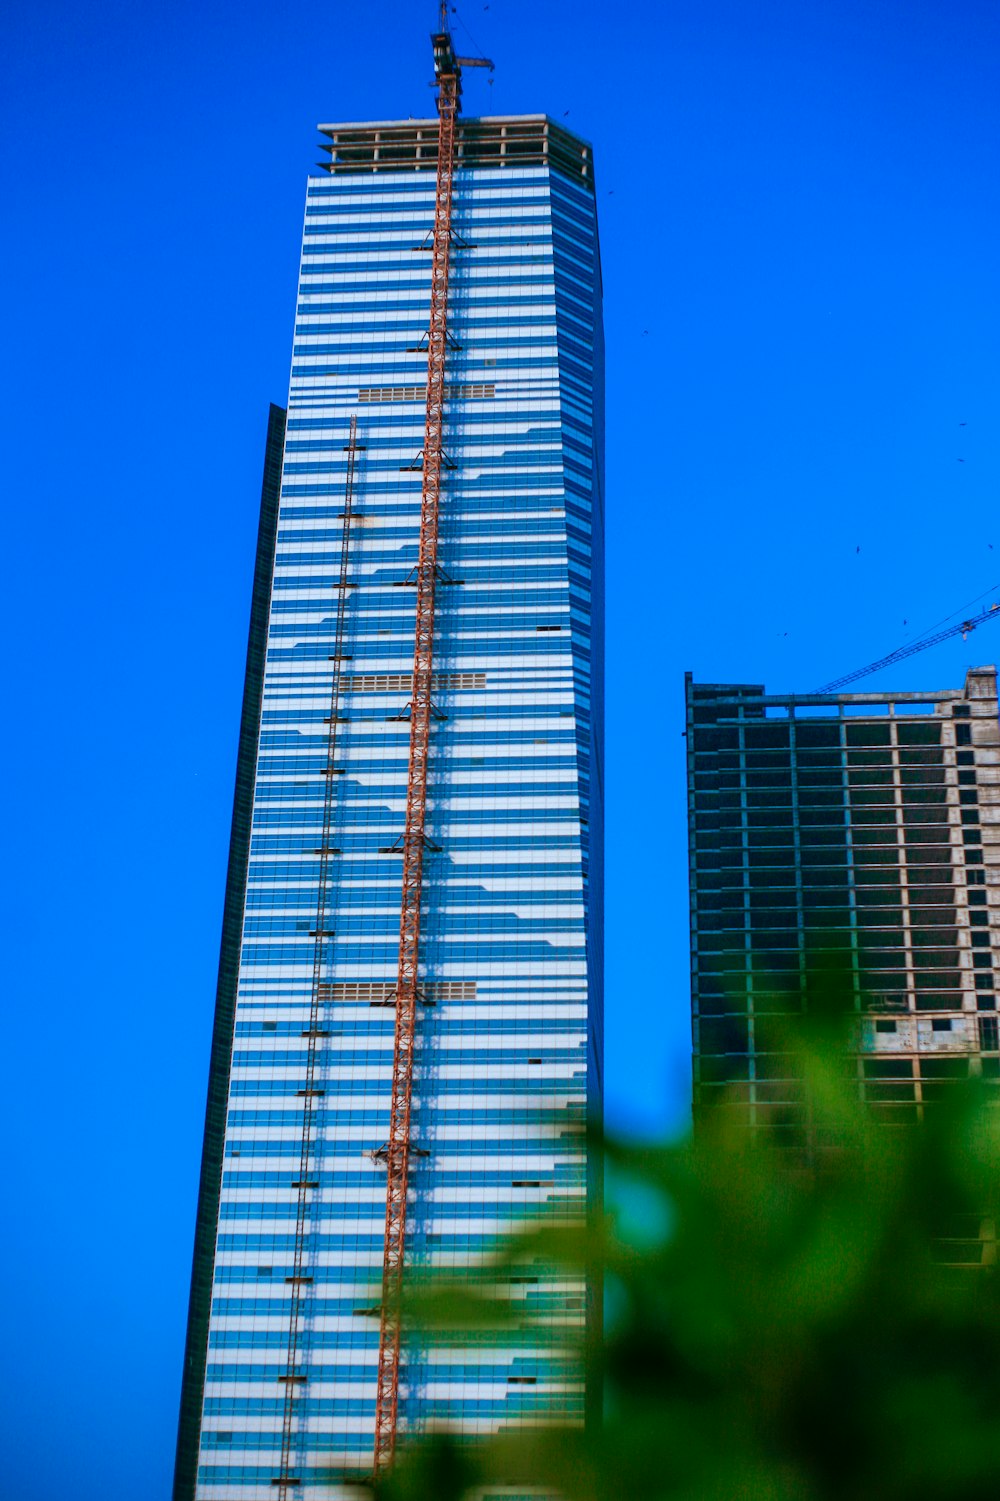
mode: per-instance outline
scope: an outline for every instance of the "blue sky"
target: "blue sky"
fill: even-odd
[[[0,282],[7,350],[0,401],[6,490],[4,620],[4,863],[6,1232],[0,1240],[7,1340],[0,1488],[23,1501],[166,1501],[169,1492],[262,453],[268,401],[285,399],[305,175],[317,160],[315,123],[429,113],[431,3],[104,3],[100,8],[37,0],[6,15]],[[1000,579],[998,90],[1000,11],[991,0],[715,0],[599,6],[580,0],[496,0],[459,6],[457,40],[496,58],[495,83],[469,75],[466,113],[549,112],[596,143],[608,341],[608,1097],[611,1120],[637,1130],[677,1126],[687,1110],[688,1000],[682,673],[803,690],[875,658],[990,590]],[[1000,655],[989,628],[909,660],[871,685],[913,689],[958,684],[966,667]]]

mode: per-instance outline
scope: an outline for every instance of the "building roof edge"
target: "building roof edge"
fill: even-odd
[[[473,124],[498,125],[513,123],[546,122],[585,145],[592,148],[592,141],[546,113],[526,113],[491,116],[459,116],[459,125]],[[417,127],[436,127],[438,123],[437,116],[424,117],[409,117],[402,119],[320,123],[316,128],[320,133],[329,135],[344,131]]]

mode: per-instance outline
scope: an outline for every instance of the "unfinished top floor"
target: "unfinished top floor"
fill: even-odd
[[[518,168],[526,166],[550,166],[594,192],[593,153],[590,144],[543,115],[459,118],[456,124],[456,168]],[[329,154],[329,162],[321,164],[332,175],[436,170],[438,150],[438,122],[436,118],[397,121],[319,125],[320,134],[327,138],[320,147]]]
[[[695,723],[729,724],[766,719],[791,720],[885,718],[975,719],[996,723],[998,711],[996,666],[990,665],[969,669],[963,688],[932,690],[920,693],[844,693],[768,694],[763,684],[695,684],[690,673],[686,675],[686,694],[689,714]]]

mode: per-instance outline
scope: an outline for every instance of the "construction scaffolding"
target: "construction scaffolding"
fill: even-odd
[[[328,992],[329,945],[334,935],[328,928],[333,859],[339,852],[332,844],[336,804],[335,785],[343,769],[336,764],[347,623],[348,578],[357,454],[357,418],[351,415],[345,481],[343,521],[337,587],[332,675],[324,765],[321,772],[325,780],[321,842],[316,852],[319,863],[309,1020],[302,1036],[306,1043],[305,1074],[299,1094],[302,1101],[302,1120],[297,1178],[291,1186],[297,1191],[292,1271],[285,1279],[290,1288],[289,1324],[286,1350],[280,1466],[277,1481],[278,1501],[287,1501],[290,1489],[303,1483],[292,1467],[299,1388],[306,1379],[299,1362],[303,1334],[302,1323],[313,1278],[307,1267],[313,1192],[320,1187],[315,1163],[316,1147],[313,1134],[317,1102],[325,1095],[316,1085],[317,1044],[330,1034],[320,1024]]]

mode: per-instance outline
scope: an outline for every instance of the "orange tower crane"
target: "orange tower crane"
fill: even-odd
[[[387,1185],[373,1467],[376,1475],[392,1462],[396,1443],[401,1352],[401,1296],[405,1255],[416,1010],[417,1004],[430,727],[435,713],[431,695],[441,489],[444,460],[443,441],[456,123],[461,94],[462,66],[493,66],[487,60],[456,57],[447,23],[447,5],[442,2],[439,31],[432,36],[439,117],[435,207],[431,249],[432,264],[419,546],[415,577],[416,603],[406,810],[402,844],[403,861],[389,1136],[385,1149]]]

